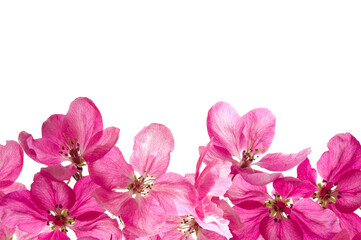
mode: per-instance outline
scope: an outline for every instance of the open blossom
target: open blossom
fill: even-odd
[[[38,162],[50,166],[42,171],[51,175],[58,180],[66,180],[82,169],[86,162],[97,160],[103,156],[114,146],[117,141],[119,133],[119,129],[114,127],[103,129],[103,123],[101,114],[93,102],[87,98],[77,98],[72,102],[66,115],[60,114],[56,114],[49,117],[42,125],[42,138],[33,140],[33,136],[23,131],[19,135],[19,141],[24,150],[29,157]],[[60,164],[63,162],[71,163],[65,167]]]
[[[120,216],[125,225],[124,232],[125,235],[135,235],[132,237],[146,237],[158,234],[159,230],[165,223],[166,215],[184,215],[189,213],[194,207],[197,202],[198,197],[195,189],[190,182],[180,175],[175,173],[166,173],[170,158],[170,154],[174,147],[174,142],[173,137],[169,129],[163,125],[159,124],[151,124],[138,133],[135,138],[133,149],[133,153],[130,159],[130,164],[126,163],[119,149],[115,147],[101,159],[90,163],[89,166],[89,173],[93,180],[102,187],[95,190],[94,195],[100,205],[116,216]]]
[[[87,236],[91,234],[96,234],[97,238],[104,240],[115,239],[121,239],[121,232],[116,221],[109,218],[90,195],[91,191],[98,187],[91,181],[90,177],[85,177],[79,180],[75,185],[73,190],[63,182],[54,181],[40,174],[36,174],[30,191],[26,190],[16,191],[8,194],[1,200],[0,205],[4,210],[1,221],[14,228],[16,227],[23,232],[28,233],[28,235],[37,235],[39,239],[70,239],[66,234],[70,228],[76,233],[77,237]]]
[[[257,239],[260,235],[265,239],[291,239],[295,240],[300,239],[312,239],[329,240],[340,231],[339,222],[337,216],[330,209],[323,209],[316,203],[309,199],[305,198],[292,203],[292,197],[297,196],[298,192],[293,190],[297,184],[302,184],[301,180],[293,178],[282,178],[275,180],[274,185],[275,192],[272,196],[268,194],[265,186],[258,186],[252,185],[247,182],[238,174],[234,179],[233,183],[226,195],[235,205],[234,208],[238,211],[240,219],[245,225],[235,233],[236,239]]]
[[[305,159],[310,152],[310,148],[302,150],[298,153],[290,154],[275,153],[265,155],[260,161],[256,161],[259,155],[264,154],[270,146],[274,137],[275,127],[275,117],[268,109],[262,108],[254,109],[241,117],[232,106],[224,102],[217,102],[209,111],[207,121],[207,127],[209,136],[213,139],[213,143],[205,158],[208,163],[213,159],[220,159],[232,162],[232,174],[241,174],[245,180],[255,185],[264,185],[282,176],[280,173],[269,174],[252,168],[254,164],[271,171],[285,171],[294,167]]]

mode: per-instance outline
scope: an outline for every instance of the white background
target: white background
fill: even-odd
[[[1,1],[0,6],[0,143],[4,145],[6,140],[16,140],[20,131],[25,130],[37,138],[41,137],[41,125],[51,114],[66,113],[72,100],[82,95],[91,98],[102,113],[105,127],[115,126],[121,129],[118,145],[127,160],[131,154],[134,136],[146,125],[155,122],[164,124],[171,129],[175,139],[175,149],[172,155],[169,170],[180,173],[193,172],[198,158],[198,146],[208,143],[206,121],[208,109],[218,101],[226,101],[233,105],[241,115],[256,107],[267,107],[277,116],[276,133],[270,152],[294,153],[306,147],[312,147],[310,158],[314,167],[322,152],[327,150],[326,144],[333,135],[342,132],[351,132],[356,138],[361,139],[360,89],[361,39],[361,5],[356,1],[254,1],[250,2],[222,1],[109,1],[105,2],[85,1]],[[39,171],[41,165],[26,157],[23,172],[18,179],[29,187],[34,173]]]

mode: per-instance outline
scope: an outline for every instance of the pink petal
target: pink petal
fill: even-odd
[[[199,147],[199,152],[200,156],[197,162],[196,167],[195,178],[196,180],[199,176],[200,169],[203,162],[203,160],[209,149],[211,145],[213,140],[212,140],[204,147]]]
[[[34,177],[34,181],[31,185],[30,195],[34,203],[41,209],[46,210],[50,210],[58,205],[62,205],[64,209],[70,209],[74,204],[75,200],[75,196],[74,192],[68,185],[63,182],[54,181],[40,174],[38,174]]]
[[[301,180],[297,178],[289,177],[284,177],[286,178],[281,178],[277,179],[273,182],[273,186],[276,192],[280,194],[284,199],[291,197],[296,197],[300,198],[303,197],[308,198],[306,197],[311,197],[312,194],[318,190],[318,188],[308,182],[304,182]]]
[[[98,109],[95,105],[89,98],[79,97],[71,103],[67,114],[65,115],[62,127],[62,131],[67,138],[73,139],[77,138],[77,142],[79,143],[82,150],[86,149],[89,142],[92,137],[97,133],[103,130],[103,126],[102,117]]]
[[[277,240],[277,239],[281,240],[286,239],[299,240],[303,240],[303,233],[300,227],[297,223],[297,222],[291,219],[285,220],[287,221],[276,222],[275,223],[274,218],[266,216],[261,222],[260,225],[260,232],[262,236],[263,237],[267,240]]]
[[[55,230],[50,232],[42,233],[39,235],[38,240],[70,240],[70,238],[65,234],[60,231],[58,230],[60,229],[55,229]]]
[[[195,186],[198,190],[200,199],[207,195],[216,196],[222,196],[228,189],[232,183],[231,177],[229,176],[230,172],[231,162],[225,162],[221,160],[213,160],[210,164],[206,166],[196,181]]]
[[[352,170],[345,173],[341,176],[339,177],[338,186],[340,188],[339,191],[341,194],[341,198],[337,199],[335,205],[339,211],[347,213],[351,213],[355,211],[357,208],[361,206],[361,174],[360,170]]]
[[[335,135],[327,144],[329,151],[325,152],[321,157],[317,164],[317,169],[322,178],[328,181],[337,182],[339,177],[344,173],[350,170],[355,169],[361,169],[361,147],[359,142],[349,133]]]
[[[259,153],[261,154],[267,151],[271,144],[272,143],[275,131],[275,123],[276,119],[274,115],[273,115],[271,111],[265,108],[258,108],[248,112],[248,113],[241,117],[244,125],[243,133],[246,140],[252,149],[260,149]],[[247,149],[247,145],[243,145],[243,149]]]
[[[298,152],[300,153],[288,154],[277,153],[269,154],[265,155],[259,162],[255,163],[255,164],[260,166],[261,167],[271,171],[286,171],[291,169],[306,159],[308,154],[310,154],[311,150],[312,149],[308,148]]]
[[[300,180],[308,181],[312,184],[316,186],[317,173],[315,169],[311,168],[310,162],[308,158],[306,158],[303,162],[298,165],[297,170],[297,178],[302,179]]]
[[[179,174],[175,173],[165,173],[155,181],[151,191],[149,195],[157,199],[160,205],[165,211],[169,215],[187,215],[196,205],[198,201],[198,195],[196,190],[192,184]]]
[[[130,159],[130,163],[134,168],[137,171],[141,174],[148,171],[148,175],[156,176],[156,177],[160,176],[165,173],[168,167],[170,158],[170,152],[172,152],[174,147],[174,142],[172,134],[169,129],[165,126],[160,124],[152,124],[142,129],[137,135],[136,135],[133,148],[133,153]]]
[[[342,230],[342,231],[335,235],[332,239],[333,240],[351,240],[350,236],[347,230],[345,229]]]
[[[32,136],[24,131],[19,134],[19,142],[21,146],[27,155],[35,161],[46,165],[59,164],[66,159],[58,152],[61,150],[61,146],[45,138],[42,138],[34,140]]]
[[[225,149],[229,152],[231,156],[235,156],[241,159],[241,155],[240,154],[244,148],[242,148],[242,142],[245,140],[242,134],[243,126],[244,128],[241,118],[234,108],[230,104],[223,102],[218,102],[209,110],[207,120],[207,126],[209,137],[213,139],[213,144],[217,146]]]
[[[100,131],[91,138],[88,144],[87,148],[83,154],[84,159],[88,162],[96,160],[102,157],[112,149],[116,143],[118,139],[119,135],[119,129],[115,127],[111,127],[107,128],[102,131]]]
[[[2,198],[0,205],[0,210],[2,207],[3,211],[1,221],[1,222],[6,223],[7,226],[12,227],[18,226],[20,230],[29,233],[37,233],[41,231],[46,225],[47,219],[47,212],[38,208],[32,201],[28,190],[22,190],[20,191],[12,192]]]
[[[232,163],[232,165],[238,166],[240,163],[232,158],[232,155],[224,148],[219,147],[214,145],[211,145],[207,151],[203,159],[203,162],[207,164],[210,164],[213,160],[217,160],[220,159],[226,161],[228,161]],[[200,147],[201,151],[205,151],[205,147]]]
[[[207,230],[205,229],[201,229],[198,233],[197,240],[225,240],[229,239],[221,235],[216,232]]]
[[[56,164],[58,165],[51,165],[45,168],[41,168],[41,174],[42,174],[47,177],[57,181],[63,181],[68,180],[75,174],[80,171],[73,165],[75,164],[71,164],[67,166],[63,166],[60,164]]]
[[[315,203],[310,199],[302,199],[294,204],[292,210],[291,219],[295,220],[299,224],[303,231],[304,235],[308,237],[307,239],[314,239],[327,240],[331,239],[337,233],[341,231],[339,225],[339,221],[337,217],[333,212],[328,209],[322,209],[319,204]]]
[[[22,169],[23,163],[23,152],[20,146],[17,142],[13,141],[7,141],[5,146],[1,145],[0,146],[0,188],[2,188],[6,187],[10,185],[16,180],[20,173]]]
[[[16,191],[23,190],[27,190],[25,186],[21,183],[15,182],[9,186],[2,188],[0,188],[0,201],[1,199],[1,198],[5,196],[6,194]]]
[[[232,235],[229,229],[228,224],[229,226],[229,221],[223,218],[223,210],[217,207],[217,205],[209,200],[206,196],[199,203],[196,207],[193,212],[196,220],[199,225],[204,229],[206,229],[211,231],[216,232],[221,235],[226,237],[228,239],[232,237]]]
[[[132,166],[127,163],[126,162],[121,152],[117,147],[113,147],[107,154],[100,159],[96,161],[92,161],[88,163],[89,174],[95,183],[106,189],[111,190],[117,188],[124,188],[130,184],[134,181],[134,172]]]
[[[221,200],[217,197],[213,197],[212,200],[212,202],[216,203],[218,208],[222,209],[223,211],[223,218],[229,220],[229,228],[232,233],[242,228],[244,224],[241,222],[238,214],[235,209],[230,206],[225,200]]]
[[[70,215],[73,217],[77,217],[82,214],[89,211],[93,211],[104,212],[105,210],[98,205],[95,198],[91,195],[96,188],[100,187],[94,183],[89,176],[85,176],[76,182],[75,187],[74,185],[74,190],[76,202],[75,203],[71,209],[69,209]]]
[[[271,174],[263,172],[249,168],[238,168],[237,170],[238,172],[242,177],[245,180],[249,183],[254,185],[263,186],[271,182],[272,182],[278,178],[284,176],[280,173],[273,173]]]
[[[53,143],[60,142],[65,139],[64,138],[62,130],[62,126],[65,115],[61,114],[55,114],[51,116],[43,123],[42,128],[42,137],[48,139],[53,142],[55,142]]]
[[[15,228],[10,228],[5,225],[4,224],[0,222],[0,239],[5,240],[11,239],[13,236],[15,232]]]
[[[361,217],[354,213],[343,213],[338,210],[335,206],[336,205],[328,205],[328,208],[334,212],[338,218],[339,220],[339,225],[341,229],[346,229],[350,236],[352,238],[360,232],[361,232]]]

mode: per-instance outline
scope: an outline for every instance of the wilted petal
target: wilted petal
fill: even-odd
[[[38,173],[34,179],[34,181],[31,185],[30,195],[34,203],[41,209],[45,210],[49,210],[53,208],[57,205],[62,205],[64,209],[70,209],[74,204],[75,200],[75,196],[74,192],[68,185],[63,182],[54,181]]]
[[[109,127],[95,134],[90,140],[85,151],[84,150],[83,156],[87,163],[98,159],[102,157],[106,154],[113,148],[117,141],[119,136],[119,129],[115,127]]]
[[[341,198],[337,199],[336,202],[335,206],[337,207],[339,211],[347,213],[351,213],[355,211],[357,208],[361,206],[361,171],[359,170],[352,170],[345,173],[341,176],[340,177],[338,182],[339,192],[341,192]]]
[[[13,141],[7,141],[5,146],[1,145],[0,146],[0,188],[2,188],[6,187],[10,185],[16,180],[20,173],[22,169],[23,163],[23,152],[20,146],[17,142]]]
[[[157,199],[160,205],[165,211],[169,215],[185,215],[189,213],[196,205],[198,201],[198,195],[196,190],[190,182],[180,175],[176,173],[164,173],[161,177],[154,181],[154,185],[150,191],[150,195]]]
[[[242,151],[242,142],[245,140],[242,134],[243,126],[244,128],[241,118],[234,108],[230,104],[223,102],[218,102],[209,110],[207,120],[207,127],[209,136],[212,140],[213,137],[213,144],[217,146],[225,149],[229,152],[231,156],[235,156],[240,158],[240,154]]]
[[[253,149],[259,149],[260,154],[264,153],[270,146],[273,140],[274,135],[275,131],[275,123],[276,119],[272,112],[265,108],[258,108],[248,112],[248,113],[241,117],[244,125],[243,133],[247,141],[249,146]],[[248,145],[244,145],[242,149],[246,149]]]
[[[60,231],[58,230],[60,229],[55,229],[55,230],[50,232],[42,233],[39,235],[38,240],[70,240],[70,238],[65,234]]]
[[[339,177],[344,173],[350,170],[355,169],[361,169],[361,148],[360,144],[355,137],[354,137],[349,133],[335,135],[327,144],[329,151],[325,152],[321,157],[317,164],[317,169],[322,178],[328,181],[337,182]]]
[[[60,164],[56,164],[58,165],[51,165],[45,168],[41,168],[41,174],[42,174],[47,177],[57,181],[63,181],[68,180],[75,174],[80,171],[72,164],[67,166],[63,166]]]
[[[117,188],[124,188],[134,181],[134,172],[132,166],[125,161],[123,156],[121,152],[117,147],[113,147],[109,152],[100,159],[96,161],[92,161],[88,163],[89,170],[89,174],[95,183],[106,189],[111,190]]]
[[[149,175],[153,176],[158,177],[165,173],[168,167],[170,158],[170,152],[172,152],[174,147],[174,143],[173,136],[169,129],[165,126],[160,124],[151,124],[144,128],[136,135],[133,148],[133,153],[130,159],[130,163],[134,168],[137,171],[142,175],[145,171]]]
[[[249,183],[254,185],[263,186],[283,176],[281,173],[273,173],[271,174],[256,170],[249,168],[238,168],[237,171],[242,177],[243,179]]]
[[[261,222],[260,225],[260,232],[262,236],[266,240],[281,240],[286,239],[299,240],[303,240],[303,233],[300,227],[297,223],[297,222],[291,219],[285,220],[287,221],[282,221],[278,222],[274,221],[274,218],[266,216]]]
[[[307,181],[316,186],[317,173],[315,169],[311,168],[310,162],[308,158],[306,158],[303,162],[298,165],[297,170],[297,178],[298,178],[304,181]]]
[[[92,137],[98,132],[103,130],[103,126],[102,117],[98,109],[95,105],[89,98],[79,97],[72,102],[66,115],[65,115],[62,127],[62,131],[67,138],[73,139],[77,138],[77,142],[79,143],[82,150],[86,149],[89,142]]]
[[[273,171],[286,171],[291,169],[306,159],[308,154],[310,154],[311,150],[312,149],[308,148],[303,150],[298,153],[288,154],[277,153],[269,154],[266,155],[258,162],[254,164],[257,165],[268,170]]]

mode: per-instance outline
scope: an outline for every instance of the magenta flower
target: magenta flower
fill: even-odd
[[[133,153],[130,159],[131,165],[126,163],[119,149],[115,147],[99,161],[94,161],[89,164],[89,173],[92,178],[101,188],[96,189],[94,194],[100,205],[116,216],[120,216],[125,224],[124,233],[127,235],[133,235],[137,237],[146,237],[156,235],[165,223],[166,215],[184,215],[189,213],[195,206],[198,198],[197,193],[193,186],[185,178],[178,174],[174,173],[166,173],[169,164],[170,154],[174,146],[173,136],[168,128],[160,124],[151,124],[138,133],[135,138],[133,149]]]
[[[228,161],[232,163],[232,174],[241,174],[245,180],[255,185],[264,185],[282,176],[280,173],[276,173],[270,174],[253,169],[252,166],[257,165],[271,171],[285,171],[292,168],[304,160],[310,152],[309,148],[303,150],[298,153],[290,154],[275,153],[265,155],[259,162],[255,161],[259,155],[265,153],[270,146],[274,137],[275,127],[275,117],[268,109],[262,108],[254,109],[241,117],[232,106],[224,102],[218,102],[208,111],[207,125],[208,133],[211,139],[213,139],[213,144],[207,154],[205,160],[208,164],[214,159],[220,159]]]
[[[292,198],[299,193],[293,190],[295,185],[302,184],[301,180],[293,178],[282,178],[275,180],[274,185],[275,191],[272,197],[269,195],[265,186],[257,186],[250,184],[237,175],[234,179],[233,183],[226,195],[235,205],[234,208],[238,211],[240,219],[244,223],[244,227],[235,232],[236,239],[257,239],[260,235],[266,240],[270,239],[274,240],[279,239],[315,239],[326,240],[330,239],[341,230],[337,216],[331,210],[323,209],[316,203],[309,199],[304,199],[298,200],[292,203]]]
[[[63,182],[58,182],[39,174],[37,174],[33,183],[30,191],[26,190],[16,191],[8,194],[1,200],[0,205],[4,209],[1,221],[13,228],[18,227],[20,231],[28,233],[28,235],[38,235],[38,239],[70,239],[67,235],[68,229],[72,229],[79,238],[93,233],[97,233],[97,238],[105,240],[114,239],[121,239],[121,232],[116,221],[111,219],[105,214],[103,209],[99,207],[95,200],[89,195],[97,186],[91,181],[90,177],[84,177],[75,183],[74,190]]]
[[[34,140],[32,136],[24,131],[19,134],[19,141],[24,150],[29,157],[38,162],[47,165],[51,165],[50,167],[42,170],[43,171],[49,173],[59,180],[67,180],[84,166],[86,162],[97,160],[103,156],[114,146],[117,141],[119,133],[119,129],[114,127],[110,127],[103,130],[103,124],[101,114],[93,102],[87,98],[77,98],[72,102],[66,115],[56,114],[49,117],[42,125],[42,138]],[[71,163],[65,168],[60,164],[65,161]]]

